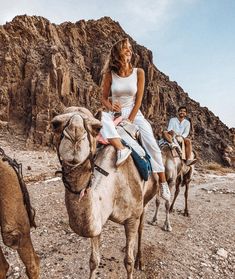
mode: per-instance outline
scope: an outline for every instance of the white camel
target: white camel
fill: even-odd
[[[135,263],[135,267],[142,269],[141,248],[141,242],[143,223],[144,208],[148,201],[154,197],[158,189],[158,185],[152,177],[145,184],[141,179],[137,170],[131,157],[127,159],[124,165],[118,168],[115,166],[116,156],[116,151],[112,146],[108,146],[96,153],[96,136],[101,126],[100,122],[86,109],[81,107],[72,107],[65,110],[63,114],[56,116],[52,121],[53,128],[55,133],[55,142],[62,168],[62,177],[65,187],[65,201],[69,218],[70,228],[80,236],[91,238],[90,274],[89,278],[94,279],[100,260],[99,250],[101,230],[108,219],[120,224],[124,225],[126,237],[126,253],[124,262],[127,273],[127,278],[133,278],[134,262],[134,248],[136,235],[138,231],[138,249]],[[101,173],[103,169],[108,173],[107,177]],[[98,166],[102,168],[101,172],[97,171]],[[169,220],[165,221],[169,223],[165,227],[170,227]]]

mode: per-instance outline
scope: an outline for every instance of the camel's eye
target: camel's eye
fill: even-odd
[[[56,120],[52,122],[52,124],[53,130],[57,130],[61,125],[61,121],[58,121]]]

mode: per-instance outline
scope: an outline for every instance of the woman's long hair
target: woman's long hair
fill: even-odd
[[[113,71],[114,72],[118,74],[119,70],[121,67],[121,60],[120,53],[125,43],[129,42],[129,40],[127,37],[116,42],[112,47],[109,55],[104,67],[102,71],[102,74],[109,73]],[[132,66],[130,62],[131,68]]]

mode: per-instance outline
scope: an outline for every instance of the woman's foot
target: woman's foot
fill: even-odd
[[[166,182],[162,182],[161,184],[160,182],[161,190],[161,197],[167,201],[170,201],[171,195],[168,185],[168,183]]]
[[[116,165],[117,167],[123,164],[130,155],[132,151],[129,148],[125,147],[122,149],[117,150],[117,158]]]

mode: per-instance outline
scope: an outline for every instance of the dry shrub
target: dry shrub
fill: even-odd
[[[217,172],[224,173],[224,174],[226,173],[230,173],[235,171],[232,168],[224,167],[223,166],[219,164],[214,162],[211,162],[209,163],[206,165],[205,164],[205,169]]]

